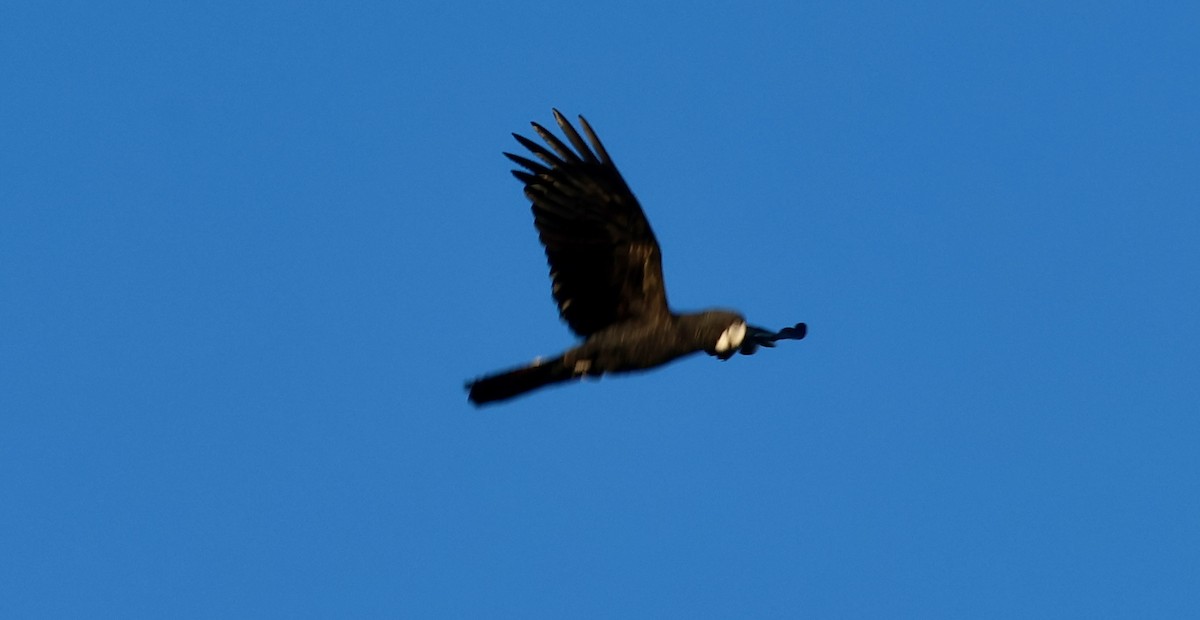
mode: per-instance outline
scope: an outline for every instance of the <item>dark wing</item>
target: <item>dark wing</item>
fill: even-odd
[[[531,125],[550,149],[519,135],[512,135],[541,162],[508,153],[504,154],[525,170],[514,170],[512,174],[525,183],[525,195],[531,200],[536,227],[548,258],[553,294],[562,317],[574,332],[585,337],[613,324],[631,319],[665,320],[669,314],[662,274],[660,249],[644,213],[596,135],[582,116],[578,118],[591,147],[556,109],[554,117],[573,149],[536,122]]]

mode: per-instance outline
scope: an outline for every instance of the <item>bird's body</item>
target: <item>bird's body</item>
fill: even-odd
[[[549,262],[553,294],[562,317],[585,342],[550,360],[538,360],[526,366],[468,382],[469,399],[477,405],[507,399],[546,385],[583,377],[646,370],[701,351],[725,360],[739,352],[750,355],[760,346],[772,347],[778,339],[802,339],[807,331],[803,323],[776,333],[749,325],[737,312],[718,310],[676,315],[668,307],[662,273],[660,248],[642,210],[594,132],[581,116],[580,123],[591,143],[591,147],[556,109],[555,118],[574,150],[536,123],[532,126],[554,152],[514,133],[514,137],[541,161],[505,153],[525,170],[514,170],[512,174],[525,183],[525,195],[532,201],[535,224]]]

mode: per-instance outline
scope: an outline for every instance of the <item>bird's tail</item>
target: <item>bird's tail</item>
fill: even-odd
[[[544,386],[572,379],[575,375],[566,368],[561,357],[550,360],[542,360],[527,366],[483,377],[467,383],[470,401],[477,405],[509,399]]]

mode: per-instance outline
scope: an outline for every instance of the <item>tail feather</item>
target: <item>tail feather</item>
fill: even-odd
[[[480,405],[512,398],[547,385],[568,380],[574,376],[564,365],[561,357],[555,359],[538,362],[528,366],[483,377],[468,383],[469,400],[476,405]]]

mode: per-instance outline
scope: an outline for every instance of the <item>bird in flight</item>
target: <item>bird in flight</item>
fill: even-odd
[[[504,155],[519,166],[512,174],[525,185],[524,192],[532,204],[535,226],[548,259],[553,296],[561,317],[584,342],[551,359],[538,359],[525,366],[468,381],[469,400],[477,405],[506,400],[547,385],[601,375],[646,370],[701,351],[725,361],[738,353],[750,355],[760,347],[774,347],[777,340],[801,340],[807,332],[804,322],[776,331],[750,325],[738,312],[717,309],[696,313],[673,313],[668,305],[662,272],[660,247],[643,211],[592,128],[581,115],[578,120],[588,143],[557,109],[552,112],[570,147],[535,121],[531,126],[549,149],[519,134],[512,134],[538,161],[508,152]]]

